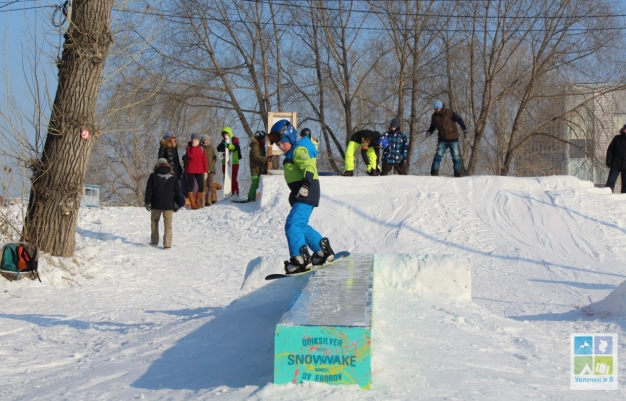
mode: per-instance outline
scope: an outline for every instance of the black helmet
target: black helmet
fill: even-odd
[[[254,137],[258,140],[261,140],[265,139],[266,136],[266,132],[261,130],[254,133]]]
[[[306,128],[302,128],[300,132],[300,136],[302,137],[309,136],[307,137],[311,138],[311,133],[310,129]]]

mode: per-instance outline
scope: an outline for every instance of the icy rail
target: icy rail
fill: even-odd
[[[374,255],[357,254],[341,260],[330,266],[311,274],[308,283],[296,296],[276,326],[275,335],[274,382],[280,384],[291,382],[313,381],[336,385],[349,385],[356,384],[365,389],[369,389],[371,381],[371,336],[373,273]]]

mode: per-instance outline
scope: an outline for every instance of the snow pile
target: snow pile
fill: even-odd
[[[376,255],[374,270],[375,274],[374,279],[375,286],[391,288],[426,296],[434,296],[456,300],[462,300],[471,301],[471,270],[468,264],[453,256],[446,255],[436,256],[427,256],[420,258],[416,256],[407,254]]]
[[[604,299],[589,305],[585,309],[594,314],[608,315],[615,316],[626,317],[626,281],[624,281]]]

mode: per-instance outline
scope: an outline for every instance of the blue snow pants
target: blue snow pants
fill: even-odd
[[[285,224],[285,231],[289,248],[290,257],[294,257],[300,255],[300,248],[305,244],[314,252],[321,251],[320,242],[323,237],[313,228],[308,224],[310,216],[312,213],[314,206],[300,202],[295,202],[292,207]]]

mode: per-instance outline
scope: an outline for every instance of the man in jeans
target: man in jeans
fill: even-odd
[[[460,125],[465,136],[467,135],[467,128],[460,116],[448,107],[445,107],[441,101],[437,100],[433,103],[434,112],[431,117],[431,123],[426,136],[430,136],[436,128],[438,132],[438,139],[437,150],[435,154],[431,168],[431,176],[438,176],[441,162],[446,149],[449,147],[452,159],[455,177],[461,177],[463,169],[459,149],[459,133],[456,124]]]

